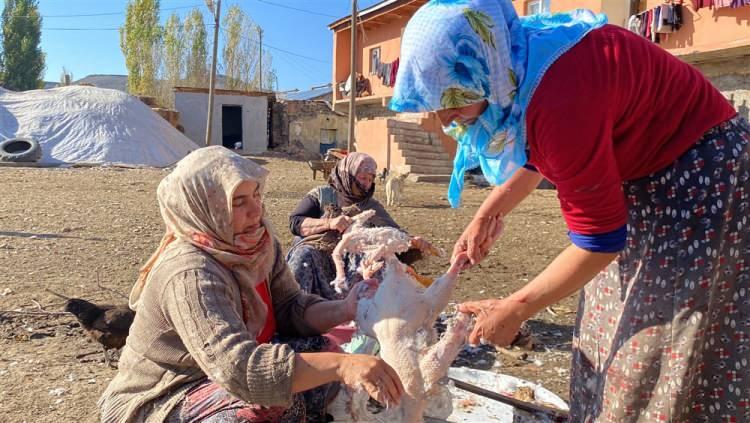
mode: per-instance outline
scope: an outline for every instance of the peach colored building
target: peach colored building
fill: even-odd
[[[632,13],[630,0],[514,0],[513,4],[518,14],[522,16],[526,15],[542,13],[554,13],[566,11],[579,8],[588,9],[596,13],[602,13],[607,15],[609,22],[616,25],[624,26],[630,14]]]
[[[388,85],[377,75],[376,62],[387,64],[393,62],[400,57],[401,36],[408,21],[417,9],[428,1],[426,0],[386,0],[359,11],[358,16],[361,22],[357,32],[356,72],[369,80],[372,94],[358,97],[356,101],[358,106],[375,105],[384,109],[394,89]],[[351,40],[350,17],[344,17],[329,25],[333,33],[333,77],[332,82],[334,87],[333,100],[337,109],[347,110],[349,98],[342,93],[341,89],[350,74],[350,58]]]
[[[441,126],[434,114],[397,114],[386,109],[393,92],[394,75],[390,73],[394,62],[400,57],[401,36],[409,18],[428,0],[386,0],[358,12],[356,60],[355,73],[365,78],[369,85],[369,91],[355,97],[357,121],[355,129],[356,150],[372,154],[381,168],[387,168],[393,171],[408,172],[418,180],[447,180],[452,170],[452,159],[455,154],[456,144],[454,140],[442,133]],[[349,94],[342,92],[350,73],[351,28],[350,17],[344,17],[329,25],[333,33],[333,67],[332,82],[334,88],[332,102],[336,111],[348,112]]]
[[[750,120],[750,5],[736,8],[727,7],[695,8],[689,0],[683,3],[683,26],[659,42],[661,46],[676,56],[700,69],[733,104],[740,114]],[[662,3],[657,0],[642,0],[638,11],[648,10]]]
[[[455,141],[444,135],[434,114],[395,114],[386,108],[392,94],[392,80],[384,79],[377,64],[392,64],[400,55],[400,45],[403,29],[410,18],[428,0],[385,0],[359,12],[355,74],[360,75],[368,81],[370,88],[359,91],[356,100],[358,121],[355,129],[356,149],[375,155],[380,167],[399,169],[417,174],[438,175],[449,175],[456,146]],[[750,118],[750,6],[735,8],[694,8],[692,2],[682,2],[683,24],[681,28],[660,40],[660,45],[668,51],[703,71],[746,118]],[[513,0],[513,4],[519,14],[552,13],[585,7],[597,13],[605,13],[610,23],[625,27],[630,16],[661,5],[664,0]],[[335,110],[344,112],[348,110],[349,96],[342,91],[350,74],[350,17],[344,17],[328,25],[333,32],[333,63],[332,82],[334,87],[332,100]]]
[[[699,68],[731,102],[745,118],[750,119],[750,6],[734,8],[713,6],[696,8],[692,1],[672,1],[671,4],[682,4],[683,25],[676,31],[660,38],[659,45],[684,61]],[[544,12],[557,12],[577,8],[586,8],[598,13],[606,14],[610,23],[624,27],[629,17],[669,2],[662,0],[615,1],[609,0],[514,0],[513,4],[520,15]]]

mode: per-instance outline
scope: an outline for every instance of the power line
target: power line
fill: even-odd
[[[272,57],[278,58],[290,65],[294,69],[302,74],[311,74],[315,73],[298,61],[295,61],[283,55],[273,56]],[[300,57],[305,59],[330,65],[330,62],[302,55],[262,43],[262,46],[268,48],[273,49],[292,56]],[[241,38],[248,41],[257,42],[257,40],[251,39],[245,34],[239,34]],[[221,28],[225,41],[227,37],[227,32],[226,28]],[[278,85],[278,76],[276,76],[277,82]]]
[[[314,58],[296,53],[276,47],[267,44],[263,44],[263,46],[275,50],[288,54],[309,60],[326,64],[332,64],[328,61],[326,61],[319,59]]]
[[[86,14],[55,15],[42,15],[38,16],[28,15],[13,15],[12,18],[35,18],[39,17],[44,18],[62,18],[85,17],[112,16],[125,15],[127,12],[121,11],[119,12],[109,12]],[[184,9],[191,9],[197,7],[202,7],[202,4],[195,4],[197,5],[186,6],[182,6],[157,9],[160,11],[168,11]]]
[[[278,56],[278,57],[287,63],[291,65],[291,67],[302,74],[303,74],[307,75],[315,73],[307,69],[300,63],[298,63],[287,57],[283,55]]]
[[[337,18],[338,16],[322,13],[305,9],[298,8],[266,0],[257,0],[258,2],[270,5],[277,7],[293,10],[314,15],[322,16],[327,17],[333,18]]]
[[[118,31],[121,29],[119,28],[48,28],[44,27],[46,28],[41,28],[45,31]]]
[[[44,27],[43,25],[42,30],[45,31],[51,31],[49,30],[56,31],[118,31],[122,28],[96,28],[66,27]],[[204,25],[208,28],[211,28],[215,25],[212,23],[207,23]],[[184,22],[182,25],[184,26]]]
[[[332,64],[331,62],[307,56],[297,53],[283,49],[264,43],[262,43],[262,46],[270,49],[275,50],[294,56],[328,65]],[[241,38],[255,42],[257,41],[249,38],[246,34],[240,34]],[[222,32],[226,40],[227,37],[227,28],[221,28]]]

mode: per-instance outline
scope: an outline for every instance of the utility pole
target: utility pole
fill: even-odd
[[[210,75],[208,104],[207,123],[205,138],[205,142],[206,146],[210,145],[211,139],[211,132],[213,116],[214,102],[214,95],[216,78],[217,58],[218,42],[220,18],[220,8],[221,0],[216,0],[216,6],[214,10],[213,0],[206,0],[207,5],[213,14],[214,18],[214,34],[213,45],[212,70]]]
[[[262,64],[263,46],[262,40],[263,38],[263,32],[262,28],[258,25],[257,27],[259,38],[259,65],[258,67],[259,71],[258,75],[260,91],[263,92],[263,78],[262,80],[263,74]]]
[[[349,133],[347,145],[347,152],[353,152],[355,123],[355,102],[357,91],[355,73],[356,75],[356,28],[357,6],[357,0],[352,0],[351,27],[351,41],[350,64],[350,85],[349,120]]]

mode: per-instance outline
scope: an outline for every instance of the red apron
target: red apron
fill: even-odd
[[[276,324],[273,307],[267,281],[264,280],[256,286],[256,290],[264,304],[267,306],[267,317],[262,329],[256,338],[257,343],[268,343],[272,338],[276,330]],[[243,295],[242,302],[242,308],[243,319],[246,323],[249,318],[248,312],[246,306],[247,299]]]

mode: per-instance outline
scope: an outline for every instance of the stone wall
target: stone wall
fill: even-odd
[[[381,103],[374,103],[372,104],[357,104],[356,109],[356,114],[357,120],[361,120],[378,118],[383,117],[391,117],[396,116],[397,113],[392,111],[386,107],[383,107]],[[345,112],[348,113],[348,105]]]
[[[289,144],[288,131],[287,103],[279,102],[273,102],[271,105],[271,129],[270,134],[269,147],[273,149],[284,147]]]
[[[730,57],[718,60],[696,63],[692,64],[696,67],[708,77],[711,81],[733,105],[737,110],[741,116],[750,121],[750,54],[738,57]]]
[[[348,118],[345,114],[333,112],[325,102],[317,101],[289,101],[285,102],[278,102],[273,105],[272,120],[272,136],[273,148],[283,148],[300,144],[311,153],[319,153],[322,135],[320,130],[335,130],[337,147],[346,146],[348,135]]]

